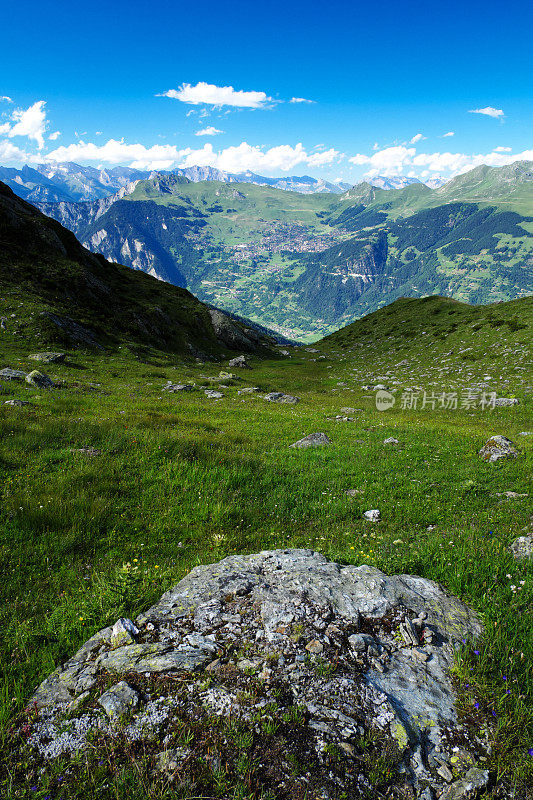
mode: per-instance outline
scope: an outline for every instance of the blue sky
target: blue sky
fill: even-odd
[[[520,158],[533,159],[533,120],[531,27],[533,16],[530,3],[460,2],[435,3],[281,2],[174,2],[142,3],[135,0],[70,4],[60,0],[50,3],[22,1],[8,5],[3,1],[0,61],[0,164],[10,166],[53,160],[71,160],[96,166],[132,165],[149,169],[202,164],[232,171],[252,170],[267,175],[306,174],[354,182],[368,175],[450,176],[482,163],[498,165]]]

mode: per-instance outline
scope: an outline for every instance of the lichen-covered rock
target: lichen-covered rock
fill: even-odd
[[[98,707],[106,707],[106,713],[115,713],[114,700],[108,695],[119,687],[140,693],[137,683],[169,686],[185,694],[185,701],[174,694],[149,700],[142,710],[131,703],[132,718],[123,734],[132,740],[155,740],[174,713],[211,714],[252,726],[267,704],[275,702],[278,714],[292,716],[296,707],[303,716],[301,735],[314,759],[330,745],[338,746],[346,755],[356,751],[356,742],[369,728],[387,737],[403,760],[406,779],[442,788],[447,784],[430,761],[445,729],[448,734],[459,728],[450,671],[456,646],[481,634],[481,624],[475,612],[431,581],[410,575],[389,576],[371,566],[342,566],[311,550],[275,550],[244,556],[233,555],[215,564],[197,567],[135,620],[135,633],[131,633],[132,622],[122,619],[114,626],[99,632],[40,686],[32,699],[41,706],[48,706],[59,732],[59,714],[81,695],[88,710],[79,725],[85,730],[98,724]],[[116,626],[138,640],[113,649]],[[98,698],[95,693],[109,674],[123,680]],[[246,704],[242,700],[246,681],[261,681],[261,691],[251,690]],[[43,721],[39,741],[44,743],[47,729]],[[97,710],[92,709],[87,692],[97,701]],[[69,730],[78,724],[70,717]]]
[[[65,353],[55,352],[43,352],[29,355],[28,358],[32,360],[44,363],[59,363],[65,361]]]
[[[135,707],[139,704],[139,694],[134,690],[124,681],[120,681],[99,697],[98,703],[104,710],[108,717],[113,718],[124,714]]]
[[[512,543],[510,547],[514,557],[517,559],[532,558],[533,556],[533,534],[528,535],[516,538]]]
[[[44,389],[52,388],[54,384],[50,377],[43,373],[37,370],[33,370],[27,375],[26,375],[25,379],[28,384],[37,388]]]
[[[24,381],[26,377],[27,373],[20,370],[14,370],[10,368],[4,368],[0,370],[0,380],[8,381],[15,380],[20,381]]]
[[[287,394],[280,392],[271,392],[264,396],[264,399],[269,402],[273,402],[283,404],[288,404],[292,405],[297,404],[300,400],[298,397]]]
[[[487,441],[484,446],[480,449],[479,454],[483,460],[492,463],[502,459],[515,458],[519,455],[513,442],[503,435],[492,435]]]
[[[487,770],[483,770],[475,767],[471,767],[463,778],[451,784],[440,797],[440,800],[472,800],[478,796],[480,792],[486,788],[489,782],[489,774]]]
[[[331,444],[331,441],[325,433],[317,432],[318,433],[313,433],[295,442],[290,445],[291,448],[303,449],[311,447],[319,447]]]
[[[228,366],[231,368],[252,369],[245,355],[241,355],[233,359],[228,362]]]

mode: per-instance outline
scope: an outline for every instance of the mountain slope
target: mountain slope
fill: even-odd
[[[74,230],[86,246],[115,260],[187,288],[202,300],[279,331],[290,338],[317,338],[402,296],[441,294],[474,303],[503,301],[533,293],[533,186],[527,161],[508,168],[478,168],[435,191],[418,182],[401,189],[384,190],[364,181],[340,196],[323,194],[306,195],[248,183],[228,183],[211,180],[191,182],[186,176],[158,173],[136,183],[131,193],[86,204],[40,204],[40,208]],[[496,200],[476,203],[480,182]],[[464,200],[448,200],[462,191]]]
[[[149,348],[188,355],[219,356],[229,350],[271,352],[273,340],[259,334],[242,323],[233,321],[219,312],[214,313],[185,290],[162,282],[124,266],[112,264],[82,247],[73,234],[14,195],[8,187],[0,182],[0,278],[5,335],[25,338],[37,345],[59,343],[63,345],[114,348],[123,343],[140,353]],[[15,306],[18,311],[7,314]]]

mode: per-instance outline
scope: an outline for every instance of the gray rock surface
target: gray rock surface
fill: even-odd
[[[518,456],[518,452],[513,442],[502,435],[492,435],[487,441],[484,446],[480,449],[479,454],[483,460],[492,463],[502,459],[515,458]]]
[[[97,703],[116,718],[124,707],[134,714],[126,735],[135,738],[157,735],[157,726],[170,715],[177,701],[173,696],[157,698],[140,711],[134,700],[135,674],[144,680],[178,676],[189,682],[188,698],[211,713],[246,722],[266,701],[259,694],[250,706],[239,701],[240,689],[229,686],[224,671],[233,668],[243,682],[255,673],[267,692],[285,684],[287,696],[306,712],[308,734],[320,753],[328,744],[337,743],[345,753],[354,752],[350,739],[362,735],[368,726],[393,739],[403,756],[406,776],[416,786],[430,784],[441,791],[447,784],[431,763],[445,729],[448,734],[459,728],[450,673],[454,652],[463,640],[478,637],[483,629],[475,612],[431,581],[410,575],[389,576],[370,566],[342,566],[311,550],[274,550],[244,556],[234,555],[214,564],[196,567],[135,621],[120,619],[116,624],[97,633],[71,658],[42,683],[31,700],[43,709],[41,746],[50,754],[63,751],[44,737],[51,714],[55,720],[83,694],[83,703],[96,692]],[[84,717],[68,718],[72,730],[98,725],[98,714],[89,710]],[[105,675],[128,676],[102,695],[97,688]],[[138,641],[114,647],[117,631],[133,636]],[[275,701],[281,715],[286,707],[278,691]],[[83,738],[68,739],[83,747]]]
[[[512,543],[510,547],[513,554],[514,558],[518,559],[533,558],[533,534],[517,537]]]
[[[251,369],[251,366],[245,355],[241,355],[233,359],[228,362],[228,367],[232,368]]]
[[[137,706],[139,703],[139,694],[124,681],[120,681],[99,697],[98,703],[104,710],[107,716],[111,718],[121,716]]]
[[[19,370],[14,370],[10,368],[4,368],[0,370],[0,380],[9,381],[13,380],[24,381],[27,373],[23,371]]]
[[[290,445],[291,448],[297,448],[299,449],[304,448],[324,446],[332,443],[326,433],[318,432],[317,433],[313,433],[297,441]]]
[[[487,786],[489,781],[489,774],[487,770],[483,770],[476,767],[471,767],[463,778],[453,783],[444,791],[439,800],[472,800],[478,796]]]
[[[65,353],[55,352],[43,352],[29,355],[28,358],[32,360],[37,361],[44,363],[59,363],[65,361]]]
[[[297,404],[300,400],[298,397],[287,394],[280,392],[272,392],[264,395],[264,399],[270,402],[285,404]]]
[[[43,373],[37,370],[34,370],[25,376],[26,383],[37,388],[43,389],[47,389],[52,388],[54,384],[50,377]]]
[[[12,399],[4,402],[4,405],[15,407],[19,407],[28,406],[32,404],[27,401],[23,401],[18,399]]]
[[[196,386],[192,384],[180,384],[182,383],[175,384],[170,381],[163,387],[163,390],[171,393],[184,392],[190,392],[196,390]]]
[[[494,402],[495,407],[505,407],[517,405],[520,401],[516,398],[496,398]]]
[[[204,392],[206,396],[207,397],[211,399],[220,399],[224,396],[222,392],[217,391],[215,390],[209,389]]]

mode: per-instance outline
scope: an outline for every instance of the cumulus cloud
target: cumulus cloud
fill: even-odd
[[[495,148],[494,147],[494,152],[500,153],[511,152],[512,150],[512,148],[511,147],[499,146]]]
[[[59,131],[54,131],[56,132],[51,133],[48,138],[53,141],[57,139],[61,134],[61,132]]]
[[[140,144],[128,144],[122,140],[111,139],[103,145],[98,145],[81,141],[67,146],[60,146],[47,155],[45,159],[59,162],[66,161],[123,164],[142,169],[168,169],[172,167],[212,166],[225,171],[233,172],[252,171],[272,173],[289,171],[300,165],[322,167],[333,163],[341,158],[342,154],[332,148],[323,152],[308,152],[301,143],[294,145],[280,145],[266,149],[246,142],[217,151],[208,142],[200,149],[185,148],[181,150],[172,145],[155,145],[148,148]]]
[[[451,137],[455,135],[455,132],[453,131],[449,131],[443,135],[443,138]]]
[[[217,129],[213,126],[209,126],[200,130],[195,133],[196,136],[213,136],[224,133],[224,131]]]
[[[350,162],[358,166],[364,166],[368,168],[365,175],[371,177],[378,175],[391,176],[406,175],[417,175],[423,177],[436,173],[445,173],[450,177],[463,173],[480,165],[497,166],[503,166],[519,160],[533,160],[533,150],[527,150],[520,153],[511,154],[510,148],[498,148],[488,153],[469,154],[445,152],[423,153],[417,153],[415,147],[395,146],[375,152],[371,155],[363,154],[358,154],[350,158]]]
[[[171,145],[155,145],[148,148],[141,144],[128,144],[121,140],[110,139],[104,145],[98,145],[82,141],[66,146],[61,146],[47,154],[46,159],[59,162],[67,161],[107,163],[116,165],[126,163],[130,166],[141,169],[168,169],[185,154],[191,149],[181,150]]]
[[[26,163],[32,160],[32,158],[30,154],[20,149],[7,140],[0,141],[0,163],[5,164],[16,163],[14,164]]]
[[[10,116],[10,123],[3,124],[0,128],[0,133],[4,133],[10,138],[17,136],[26,137],[35,141],[39,149],[42,149],[44,145],[44,135],[47,127],[46,114],[44,107],[46,102],[41,100],[36,102],[27,109],[15,109]]]
[[[416,148],[408,148],[402,145],[388,147],[375,152],[370,156],[363,154],[357,154],[348,160],[355,165],[368,165],[369,168],[366,174],[370,177],[377,175],[394,176],[402,174],[405,166],[412,164],[412,160],[416,153]]]
[[[13,103],[13,99],[8,96],[0,96],[0,102],[2,102]]]
[[[219,107],[226,106],[240,108],[264,108],[272,99],[261,91],[248,91],[236,90],[231,86],[221,87],[203,82],[199,82],[194,86],[187,83],[182,84],[177,90],[171,89],[158,95],[168,97],[189,104],[196,105],[205,104]]]
[[[306,98],[298,97],[292,97],[290,101],[290,103],[297,103],[311,104],[315,102],[315,101]]]
[[[487,107],[470,110],[469,109],[469,113],[473,113],[478,114],[489,116],[495,118],[500,118],[500,119],[504,117],[504,113],[502,109],[497,109],[488,105]]]
[[[416,133],[418,134],[414,135],[410,141],[410,144],[415,144],[420,141],[426,139],[426,137],[421,133]]]

